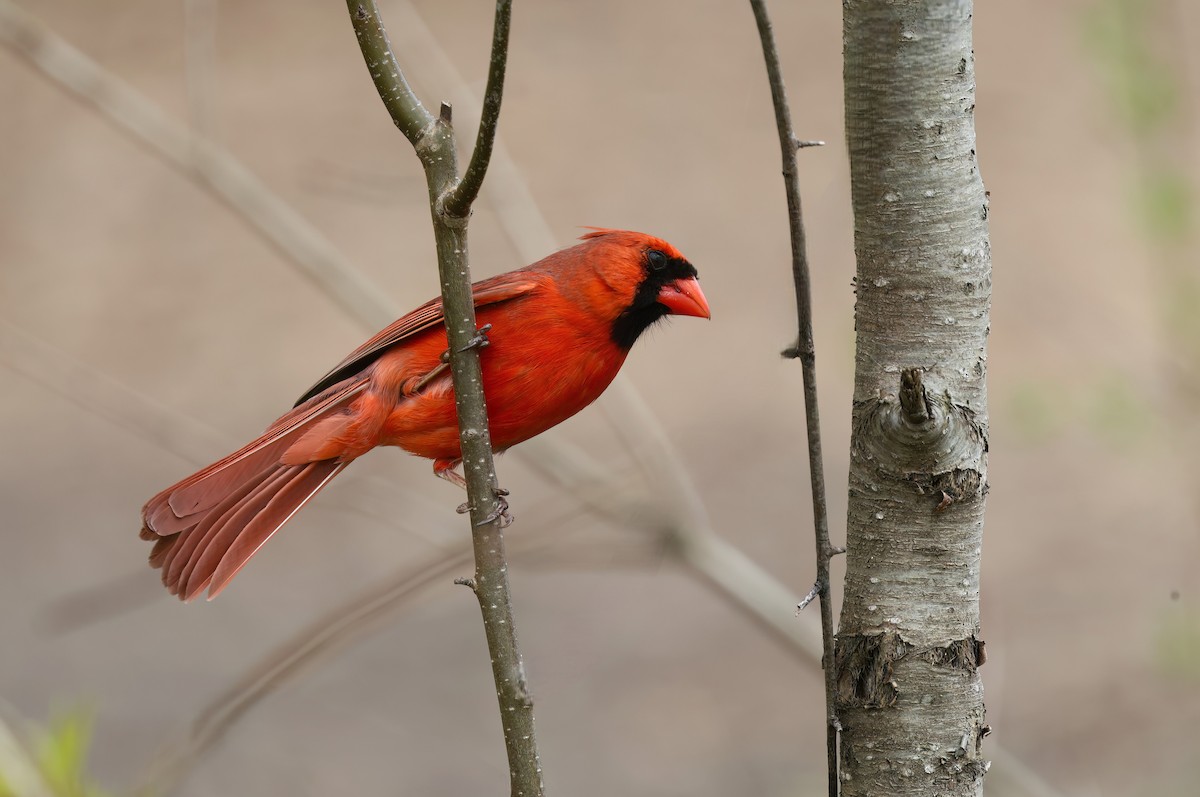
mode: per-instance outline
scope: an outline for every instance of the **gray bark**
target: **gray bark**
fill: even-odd
[[[976,670],[984,658],[979,626],[979,582],[986,481],[987,427],[985,375],[990,283],[987,199],[977,167],[973,117],[975,89],[970,0],[844,0],[845,106],[855,220],[857,345],[847,533],[847,576],[835,661],[842,740],[842,790],[845,795],[975,795],[982,794],[984,715],[982,683]]]

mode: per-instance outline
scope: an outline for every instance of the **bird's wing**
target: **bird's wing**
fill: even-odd
[[[430,301],[397,320],[364,343],[313,385],[296,403],[297,407],[334,385],[360,372],[391,347],[424,331],[443,323],[442,301],[440,297]],[[472,287],[476,310],[483,306],[508,301],[528,294],[551,277],[531,272],[511,272],[477,282]]]

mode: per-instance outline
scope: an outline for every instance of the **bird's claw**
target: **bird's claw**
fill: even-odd
[[[484,518],[474,525],[478,527],[488,525],[499,519],[501,520],[500,528],[506,528],[515,520],[509,511],[509,504],[504,498],[510,494],[509,490],[499,487],[494,487],[493,492],[497,500],[496,508]],[[472,511],[473,507],[469,502],[464,502],[455,509],[458,514],[466,514]]]
[[[487,334],[492,328],[492,323],[487,323],[477,329],[475,334],[462,348],[458,349],[459,353],[464,352],[472,348],[477,348],[482,349],[491,344]]]
[[[484,348],[491,344],[487,334],[492,328],[492,323],[487,323],[477,329],[475,335],[470,338],[466,344],[456,351],[461,353],[473,348]],[[450,349],[446,349],[440,356],[440,362],[444,365],[448,365],[450,361]]]
[[[499,518],[501,529],[508,527],[515,520],[509,511],[509,506],[507,502],[500,494],[501,490],[498,487],[496,491],[498,501],[495,509],[484,518],[475,524],[476,527],[486,526],[494,522]],[[503,491],[506,495],[508,491]]]

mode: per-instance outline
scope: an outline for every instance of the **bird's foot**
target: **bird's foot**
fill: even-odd
[[[461,348],[457,351],[463,352],[473,348],[481,349],[486,347],[491,344],[487,334],[493,326],[490,322],[478,328],[474,336]]]
[[[497,504],[494,510],[481,520],[474,524],[477,527],[488,525],[500,518],[500,528],[506,528],[515,520],[509,511],[509,505],[505,497],[511,494],[507,489],[496,487],[492,490],[497,500]],[[470,502],[464,502],[455,509],[458,514],[468,514],[472,509]]]
[[[506,528],[513,523],[514,518],[509,511],[509,505],[503,496],[508,494],[508,491],[497,488],[496,491],[497,503],[495,509],[484,518],[475,524],[476,527],[486,526],[498,520],[500,529]]]
[[[402,392],[406,395],[414,395],[419,392],[432,381],[448,369],[450,360],[450,350],[446,349],[440,356],[440,363],[410,386],[406,384]],[[493,326],[489,323],[479,328],[474,336],[458,351],[463,352],[473,348],[482,349],[491,344],[487,334]],[[452,479],[448,476],[442,478]]]

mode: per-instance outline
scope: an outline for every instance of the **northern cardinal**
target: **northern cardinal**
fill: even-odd
[[[156,495],[143,507],[141,538],[156,541],[149,558],[170,592],[188,601],[208,587],[210,599],[217,595],[265,542],[344,467],[376,446],[391,445],[433,460],[434,474],[463,485],[462,477],[453,470],[461,456],[453,389],[443,356],[447,343],[440,298],[407,314],[367,341],[316,383],[257,440]],[[694,267],[668,242],[634,231],[596,230],[582,236],[582,243],[555,253],[530,266],[478,282],[472,287],[478,324],[491,326],[481,359],[492,443],[501,452],[558,424],[593,402],[611,383],[639,335],[666,315],[711,316]]]

